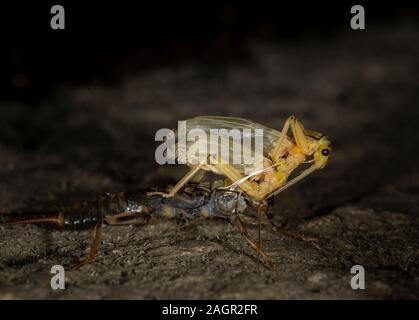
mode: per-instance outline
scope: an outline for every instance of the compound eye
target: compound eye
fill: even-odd
[[[322,149],[321,153],[322,153],[323,156],[328,156],[330,154],[330,150],[328,149]]]

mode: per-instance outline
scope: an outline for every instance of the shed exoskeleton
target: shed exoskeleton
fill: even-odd
[[[270,258],[260,247],[260,238],[258,243],[251,238],[244,223],[273,224],[269,217],[273,217],[270,211],[272,204],[271,200],[256,201],[243,192],[227,190],[221,187],[224,181],[214,181],[216,182],[190,183],[172,197],[167,198],[157,194],[149,195],[151,189],[138,189],[125,192],[103,194],[93,201],[79,203],[63,209],[56,213],[48,214],[0,214],[0,226],[6,226],[22,224],[34,224],[50,226],[55,229],[75,231],[84,230],[90,230],[92,235],[92,242],[89,251],[84,259],[78,262],[74,267],[78,268],[93,261],[97,253],[100,240],[102,226],[144,225],[153,221],[163,219],[177,219],[182,225],[187,225],[193,221],[199,219],[217,218],[226,220],[236,227],[245,240],[258,254],[269,269],[274,268]],[[276,229],[289,236],[302,240],[310,240],[314,239],[300,234],[280,229]],[[168,190],[167,189],[152,189],[163,191]]]

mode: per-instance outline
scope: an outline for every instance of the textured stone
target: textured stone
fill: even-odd
[[[87,233],[52,232],[32,226],[0,227],[0,298],[126,298],[130,299],[179,298],[253,298],[262,299],[305,298],[419,298],[419,182],[417,137],[419,92],[417,88],[419,47],[417,26],[382,27],[353,33],[329,42],[274,44],[257,42],[249,43],[249,60],[213,68],[186,62],[133,75],[114,85],[63,86],[35,109],[23,103],[2,103],[0,110],[0,211],[4,213],[50,211],[74,202],[91,199],[103,192],[123,191],[133,187],[174,183],[186,170],[180,166],[158,166],[154,160],[154,132],[162,127],[175,128],[179,119],[208,114],[245,117],[279,129],[288,115],[296,114],[307,128],[327,133],[334,144],[334,152],[328,167],[278,196],[275,205],[275,221],[286,224],[289,228],[319,235],[322,239],[317,243],[305,243],[263,230],[263,247],[272,257],[277,269],[273,272],[266,269],[255,254],[232,227],[220,221],[202,221],[180,230],[176,223],[164,222],[142,228],[134,227],[104,228],[102,244],[96,262],[80,270],[66,272],[66,290],[56,292],[50,289],[50,267],[55,264],[69,264],[85,252],[89,239]],[[364,265],[366,273],[366,290],[352,291],[350,268],[356,264]]]

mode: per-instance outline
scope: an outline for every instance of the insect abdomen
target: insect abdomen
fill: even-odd
[[[122,191],[121,193],[101,195],[98,199],[94,201],[81,203],[69,208],[64,209],[61,213],[64,219],[64,223],[63,228],[66,230],[78,230],[89,229],[95,226],[104,217],[117,214],[126,211],[127,205],[125,198],[125,195]]]

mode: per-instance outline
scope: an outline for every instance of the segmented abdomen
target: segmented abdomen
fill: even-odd
[[[60,213],[63,217],[64,221],[63,229],[67,230],[76,230],[89,229],[96,225],[104,217],[120,213],[127,210],[127,203],[125,193],[121,191],[121,193],[99,195],[99,198],[93,201],[80,203],[68,208],[63,209]]]

